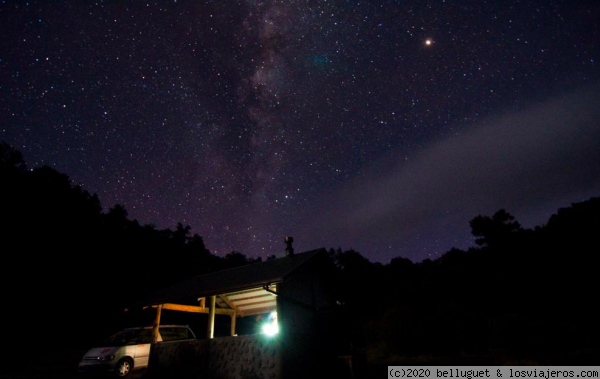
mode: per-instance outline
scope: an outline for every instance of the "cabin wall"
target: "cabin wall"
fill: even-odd
[[[332,308],[335,303],[332,287],[330,283],[331,272],[325,262],[316,259],[312,263],[300,268],[278,285],[278,316],[281,332],[283,366],[282,370],[284,378],[303,378],[323,375],[325,363],[330,360],[332,355],[330,337],[323,329],[320,321],[324,310]]]
[[[313,261],[298,269],[284,279],[282,283],[278,284],[278,302],[289,305],[290,309],[294,309],[297,312],[291,312],[281,316],[285,321],[289,321],[294,329],[312,329],[310,322],[312,313],[316,310],[320,311],[330,309],[335,306],[334,271],[330,261],[325,257],[316,257]],[[308,316],[308,323],[302,322],[301,317]],[[306,312],[308,310],[312,312]]]

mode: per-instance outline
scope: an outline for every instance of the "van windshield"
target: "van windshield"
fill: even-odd
[[[147,344],[151,343],[152,334],[152,330],[148,329],[133,329],[129,330],[125,330],[115,334],[104,341],[103,345],[108,347],[119,346],[133,345],[142,344]]]

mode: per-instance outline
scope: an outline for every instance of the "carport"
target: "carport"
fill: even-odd
[[[193,365],[185,373],[195,372],[202,377],[217,377],[221,378],[238,377],[241,372],[255,374],[261,377],[282,378],[282,372],[287,370],[287,377],[306,372],[310,356],[317,353],[314,349],[316,332],[315,323],[319,310],[334,306],[335,301],[327,284],[330,278],[330,261],[324,248],[299,254],[288,254],[284,257],[198,276],[161,291],[137,303],[139,307],[157,309],[154,323],[150,369],[172,374],[171,368]],[[177,344],[157,343],[162,310],[207,314],[206,339]],[[263,333],[240,336],[236,334],[236,319],[253,315],[268,314],[269,321],[263,325]],[[230,322],[230,337],[215,337],[215,325],[221,321]]]

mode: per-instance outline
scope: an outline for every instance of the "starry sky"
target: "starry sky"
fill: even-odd
[[[398,255],[418,261],[439,256],[454,246],[464,248],[472,244],[467,221],[479,214],[490,214],[504,207],[527,227],[542,223],[559,207],[600,195],[600,49],[600,4],[596,1],[562,0],[451,1],[249,0],[89,1],[0,1],[0,138],[22,151],[30,166],[48,165],[68,174],[73,181],[98,194],[106,210],[115,203],[124,204],[132,218],[164,228],[182,222],[204,237],[208,249],[220,255],[235,249],[251,256],[282,255],[284,235],[294,236],[296,251],[322,247],[355,248],[371,260],[385,262]]]

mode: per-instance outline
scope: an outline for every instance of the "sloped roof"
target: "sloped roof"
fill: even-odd
[[[224,294],[251,288],[261,287],[268,284],[281,281],[288,275],[306,263],[320,252],[324,252],[324,249],[318,249],[299,254],[234,268],[197,276],[161,291],[136,303],[137,306],[145,306],[165,303],[190,301],[201,297]]]

